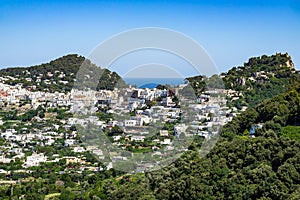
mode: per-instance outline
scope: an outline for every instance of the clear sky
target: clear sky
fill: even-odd
[[[296,0],[237,0],[227,1],[223,0],[173,1],[128,1],[115,1],[54,0],[50,1],[0,0],[0,68],[12,66],[28,66],[47,62],[53,59],[69,53],[76,53],[86,56],[101,42],[110,36],[129,29],[145,27],[160,27],[172,29],[183,33],[191,37],[204,47],[214,61],[220,71],[225,71],[234,66],[241,65],[250,57],[265,54],[269,55],[278,52],[288,52],[292,57],[298,69],[300,64],[300,3]]]

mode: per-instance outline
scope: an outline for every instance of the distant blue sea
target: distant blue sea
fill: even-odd
[[[139,88],[149,88],[151,89],[156,87],[157,85],[162,84],[168,84],[172,86],[177,86],[175,85],[183,84],[184,82],[184,78],[123,78],[126,83],[131,85],[135,85]]]

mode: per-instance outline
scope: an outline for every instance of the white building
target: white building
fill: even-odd
[[[87,151],[82,147],[74,147],[73,151],[76,153],[81,153]]]
[[[163,145],[170,145],[171,143],[171,139],[163,139],[165,140],[160,143]]]
[[[132,136],[131,139],[131,141],[137,141],[144,142],[144,140],[145,136]]]
[[[127,127],[132,127],[137,125],[137,120],[136,120],[130,119],[132,120],[124,120],[124,126]]]
[[[47,158],[45,157],[43,153],[37,154],[35,153],[30,156],[28,156],[24,164],[23,163],[23,167],[27,168],[29,167],[36,166],[40,166],[38,165],[42,162],[46,162]]]
[[[116,141],[117,141],[121,139],[123,137],[120,135],[116,135],[118,136],[112,136],[115,142]]]
[[[168,136],[169,135],[168,130],[160,130],[160,136]]]

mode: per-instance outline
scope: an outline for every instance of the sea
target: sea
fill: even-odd
[[[160,84],[165,85],[167,84],[171,86],[176,86],[184,83],[184,78],[123,78],[126,83],[128,84],[137,86],[139,88],[148,88],[152,89],[156,87]]]

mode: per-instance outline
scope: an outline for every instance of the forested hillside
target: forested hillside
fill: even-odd
[[[257,106],[249,109],[234,118],[230,123],[226,124],[223,129],[224,135],[228,136],[237,135],[249,135],[249,131],[254,124],[262,123],[264,131],[271,129],[276,132],[280,132],[282,127],[289,126],[300,126],[300,89],[299,84],[291,90],[285,93],[276,96],[270,99],[264,101]]]
[[[291,57],[287,53],[285,54],[278,53],[271,56],[262,55],[264,56],[250,58],[248,62],[244,63],[244,65],[239,67],[234,67],[226,73],[222,73],[221,76],[223,78],[224,84],[226,89],[231,89],[242,92],[242,98],[233,101],[232,104],[238,107],[243,106],[253,107],[262,101],[266,99],[271,98],[274,96],[287,91],[295,78],[300,76],[295,69]]]
[[[109,199],[201,199],[205,200],[210,199],[218,200],[223,199],[266,199],[270,200],[277,199],[291,199],[295,200],[300,198],[299,175],[300,168],[299,165],[300,157],[298,153],[300,149],[299,143],[284,138],[268,137],[259,137],[255,139],[248,139],[236,138],[230,141],[226,140],[220,141],[210,154],[204,158],[200,158],[198,154],[194,152],[188,153],[163,170],[142,174],[124,176],[116,181],[110,181],[103,185],[106,189],[110,183],[110,189],[103,191],[104,195]]]
[[[70,54],[54,60],[48,63],[35,66],[28,67],[24,67],[8,68],[0,70],[0,77],[2,77],[3,82],[10,85],[14,85],[19,84],[32,90],[54,92],[68,92],[72,89],[76,75],[80,67],[85,60],[85,58],[81,56],[74,54]],[[117,73],[108,71],[107,69],[102,69],[91,63],[86,61],[90,66],[88,68],[95,72],[103,74],[100,80],[99,79],[98,89],[107,89],[112,90],[117,82],[120,84],[126,84]]]
[[[298,81],[300,76],[298,71],[295,70],[293,62],[291,58],[287,53],[285,54],[277,53],[277,54],[269,56],[264,55],[260,57],[252,57],[242,66],[234,67],[227,72],[220,75],[215,75],[211,77],[201,76],[190,77],[186,78],[195,91],[196,95],[200,95],[205,89],[210,88],[212,84],[218,88],[223,88],[227,90],[234,90],[239,95],[228,97],[228,107],[235,107],[240,110],[243,106],[248,107],[253,107],[265,100],[287,91]]]

